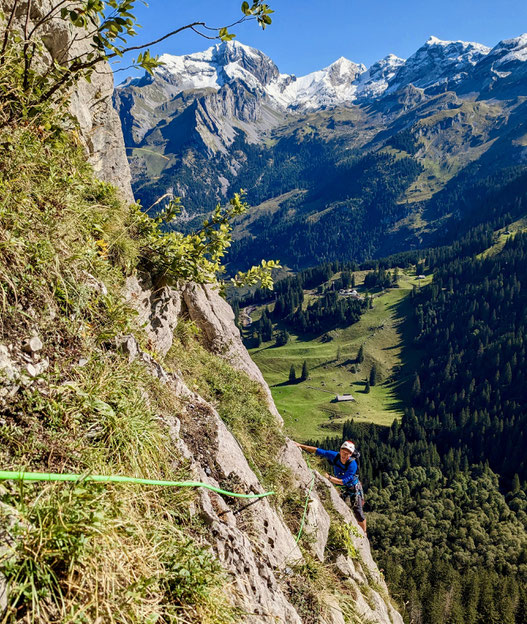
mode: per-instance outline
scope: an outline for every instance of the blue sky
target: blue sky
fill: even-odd
[[[302,0],[267,0],[275,11],[272,25],[263,31],[254,23],[243,24],[234,29],[240,42],[259,48],[273,59],[283,73],[305,74],[328,65],[341,56],[367,66],[390,53],[406,58],[425,42],[430,35],[449,40],[475,41],[491,46],[503,39],[515,37],[527,31],[527,2],[523,0],[448,0],[433,3],[426,0]],[[182,25],[194,21],[204,21],[215,28],[234,21],[240,16],[241,0],[151,0],[148,7],[138,5],[135,11],[143,28],[133,44],[146,42]],[[214,44],[193,33],[182,33],[152,49],[152,53],[184,54],[202,50]],[[122,71],[116,75],[117,82],[136,72]],[[130,64],[131,56],[124,59],[120,68]]]

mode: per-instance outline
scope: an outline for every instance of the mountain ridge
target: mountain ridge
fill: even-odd
[[[247,189],[250,203],[257,206],[279,196],[292,197],[279,210],[252,220],[232,249],[233,267],[260,260],[257,249],[285,236],[295,249],[279,244],[280,258],[296,269],[334,259],[357,261],[437,242],[454,229],[459,209],[450,213],[436,207],[437,199],[467,193],[467,185],[512,167],[524,167],[526,155],[524,100],[527,96],[527,34],[500,42],[493,49],[473,42],[442,41],[432,36],[406,61],[390,54],[367,69],[342,57],[324,69],[299,77],[281,73],[275,63],[260,51],[230,41],[200,53],[178,57],[162,56],[167,63],[150,77],[132,80],[116,89],[115,103],[120,113],[134,178],[134,192],[147,209],[162,196],[180,195],[187,212],[175,227],[192,227],[192,215],[200,215],[242,188]],[[335,246],[329,239],[330,230],[341,243]]]
[[[328,66],[299,77],[294,74],[282,74],[270,57],[253,47],[234,41],[226,42],[213,46],[202,52],[177,56],[163,53],[159,59],[162,64],[154,73],[164,78],[182,91],[205,88],[218,89],[236,79],[245,80],[248,86],[262,87],[276,105],[292,109],[301,108],[312,110],[321,106],[344,104],[380,96],[386,91],[390,93],[410,84],[422,88],[439,88],[449,81],[448,72],[456,71],[453,77],[454,83],[461,83],[475,66],[487,56],[496,57],[492,65],[498,65],[527,60],[527,33],[518,37],[501,41],[492,48],[475,42],[447,41],[432,36],[407,59],[402,59],[390,53],[367,68],[342,56]],[[382,75],[382,84],[370,78],[387,65],[392,70],[386,81],[386,74]],[[145,78],[127,79],[117,89],[140,84]],[[330,94],[324,92],[324,87],[329,90],[334,89]]]

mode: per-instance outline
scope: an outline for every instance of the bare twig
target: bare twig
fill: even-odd
[[[61,0],[57,6],[51,8],[49,12],[40,19],[33,27],[27,38],[31,39],[34,33],[46,22],[54,17],[54,13],[63,5],[69,2],[71,0]]]
[[[195,22],[190,24],[183,26],[155,40],[148,43],[123,49],[119,52],[122,54],[132,51],[139,50],[155,45],[185,30],[190,29],[197,26],[205,26],[205,22]],[[108,56],[108,58],[112,58],[118,55],[117,53],[112,53],[114,54]]]
[[[253,20],[257,19],[256,18],[255,16],[248,16],[246,15],[244,16],[238,20],[224,27],[228,29],[246,21]],[[204,28],[208,30],[219,31],[223,27],[211,27],[204,25]]]
[[[216,40],[219,38],[216,36],[214,37],[206,35],[203,33],[202,33],[194,27],[192,27],[191,30],[202,37],[209,40]]]
[[[25,23],[24,26],[24,46],[23,51],[24,65],[23,86],[24,90],[28,90],[29,80],[29,73],[32,57],[28,52],[29,50],[29,43],[28,36],[30,15],[32,6],[32,0],[28,0]]]
[[[4,64],[5,58],[5,54],[7,47],[9,37],[9,33],[17,8],[19,4],[19,0],[14,0],[12,9],[6,26],[2,48],[1,53],[1,59],[0,64]]]

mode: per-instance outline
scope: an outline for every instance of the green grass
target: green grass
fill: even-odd
[[[255,221],[266,215],[272,215],[281,209],[282,205],[286,202],[293,199],[297,199],[305,195],[306,191],[301,189],[295,189],[291,191],[265,201],[256,206],[251,207],[250,211],[236,220],[233,232],[233,239],[237,240],[241,239],[250,234],[250,227]]]
[[[128,150],[134,158],[141,158],[145,163],[148,173],[151,178],[158,178],[161,174],[165,167],[167,167],[170,161],[170,158],[151,149],[145,148],[127,148]]]
[[[284,419],[286,434],[300,440],[320,438],[340,430],[344,421],[351,418],[388,426],[403,414],[404,404],[402,400],[412,370],[422,354],[407,347],[412,329],[408,317],[412,305],[409,295],[417,279],[409,274],[401,273],[400,287],[376,294],[373,309],[367,310],[358,323],[341,330],[335,330],[333,341],[323,342],[317,337],[307,340],[292,333],[290,343],[281,347],[274,347],[272,343],[264,343],[260,348],[249,351],[269,384],[276,404]],[[293,384],[287,384],[291,364],[295,366],[298,378],[305,359],[310,372],[308,381]],[[382,381],[368,393],[364,393],[365,381],[374,362],[377,366]],[[332,402],[336,394],[351,393],[357,401],[346,403]],[[364,344],[365,361],[357,365],[355,361],[360,344]],[[365,272],[357,272],[357,283],[361,282]],[[258,318],[261,310],[256,310],[252,317]],[[406,344],[403,361],[402,344]],[[340,360],[335,358],[340,347]],[[351,372],[354,365],[358,368],[356,373]],[[429,283],[431,276],[421,282]]]
[[[49,129],[23,123],[0,128],[0,343],[18,345],[35,330],[42,339],[49,367],[33,385],[25,383],[3,398],[0,434],[0,462],[5,468],[60,472],[116,474],[183,480],[191,478],[187,460],[179,453],[166,424],[185,410],[172,388],[150,376],[139,361],[132,362],[115,348],[114,337],[133,332],[142,343],[147,343],[133,311],[120,299],[125,279],[137,265],[141,242],[130,207],[121,203],[115,189],[95,179],[77,142],[52,122]],[[13,536],[0,561],[0,571],[10,586],[2,622],[8,624],[47,622],[78,624],[103,621],[112,624],[179,622],[217,624],[240,620],[224,588],[232,581],[207,544],[204,525],[189,512],[198,494],[181,490],[73,483],[25,484],[7,481],[0,488],[0,522]],[[86,281],[87,274],[104,283],[109,294],[102,293]],[[11,355],[22,365],[16,349]]]
[[[477,259],[482,259],[499,254],[503,249],[507,241],[516,234],[527,230],[527,218],[522,218],[512,223],[508,226],[498,231],[496,235],[496,240],[494,244],[487,249],[476,256]]]

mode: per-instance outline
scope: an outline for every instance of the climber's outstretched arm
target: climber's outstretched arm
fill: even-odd
[[[315,447],[299,443],[294,441],[294,444],[301,449],[311,453],[315,453],[317,449],[317,447]]]

